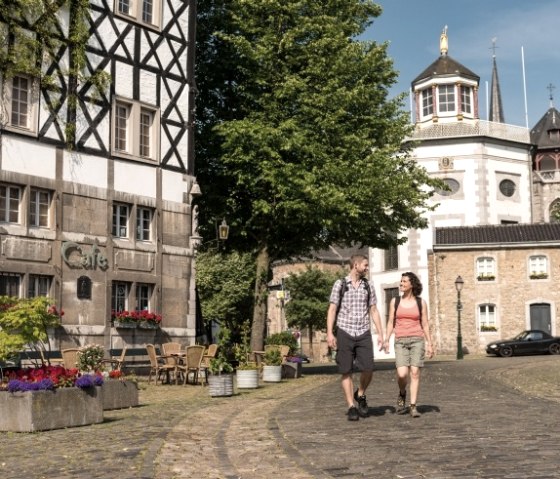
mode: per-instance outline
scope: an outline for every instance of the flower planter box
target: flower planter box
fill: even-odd
[[[143,321],[138,323],[138,328],[143,329],[154,330],[159,328],[159,326],[158,324],[146,321]]]
[[[287,362],[282,364],[282,377],[287,379],[296,378],[300,378],[302,373],[302,363]]]
[[[139,395],[138,388],[135,382],[131,381],[122,381],[118,379],[107,379],[101,387],[103,398],[103,410],[121,409],[126,408],[135,407],[139,405]]]
[[[137,328],[137,323],[135,322],[126,322],[114,321],[114,327],[120,329],[133,329]]]
[[[101,387],[94,387],[82,389],[74,387],[56,389],[53,391],[47,390],[20,392],[0,392],[0,431],[21,432],[30,432],[65,428],[99,423],[103,422],[103,397]]]

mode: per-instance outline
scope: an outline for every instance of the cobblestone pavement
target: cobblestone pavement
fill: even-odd
[[[560,357],[527,357],[470,359],[462,361],[429,361],[423,372],[419,406],[422,417],[418,419],[394,414],[397,388],[392,362],[380,362],[369,390],[370,417],[356,422],[347,421],[338,377],[332,366],[306,367],[304,378],[271,384],[227,398],[209,398],[207,388],[196,386],[144,386],[140,395],[142,405],[137,408],[106,412],[104,424],[38,433],[0,433],[0,476],[7,479],[77,478],[164,479],[259,479],[263,478],[306,479],[328,478],[431,479],[470,478],[498,479],[533,478],[560,478],[560,430],[558,426],[558,376]]]

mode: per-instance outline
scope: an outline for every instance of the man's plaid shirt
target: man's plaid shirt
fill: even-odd
[[[342,281],[345,281],[348,289],[343,296],[341,306],[336,319],[336,326],[352,336],[358,336],[370,331],[370,323],[369,310],[372,305],[376,305],[377,301],[375,291],[370,283],[371,294],[368,306],[367,301],[368,294],[367,283],[363,280],[361,280],[357,289],[353,288],[351,277],[347,276],[344,280],[340,279],[336,281],[331,292],[330,298],[330,302],[338,306],[341,292]]]

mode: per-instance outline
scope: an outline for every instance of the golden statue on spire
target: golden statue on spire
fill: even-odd
[[[443,55],[447,55],[448,51],[448,38],[447,33],[448,27],[446,24],[440,36],[440,54]]]

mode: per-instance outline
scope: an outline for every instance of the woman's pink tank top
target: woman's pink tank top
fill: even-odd
[[[395,338],[410,337],[423,337],[424,335],[420,319],[420,313],[418,309],[418,306],[415,302],[412,306],[408,307],[403,306],[402,300],[397,309],[396,313],[395,334]]]

